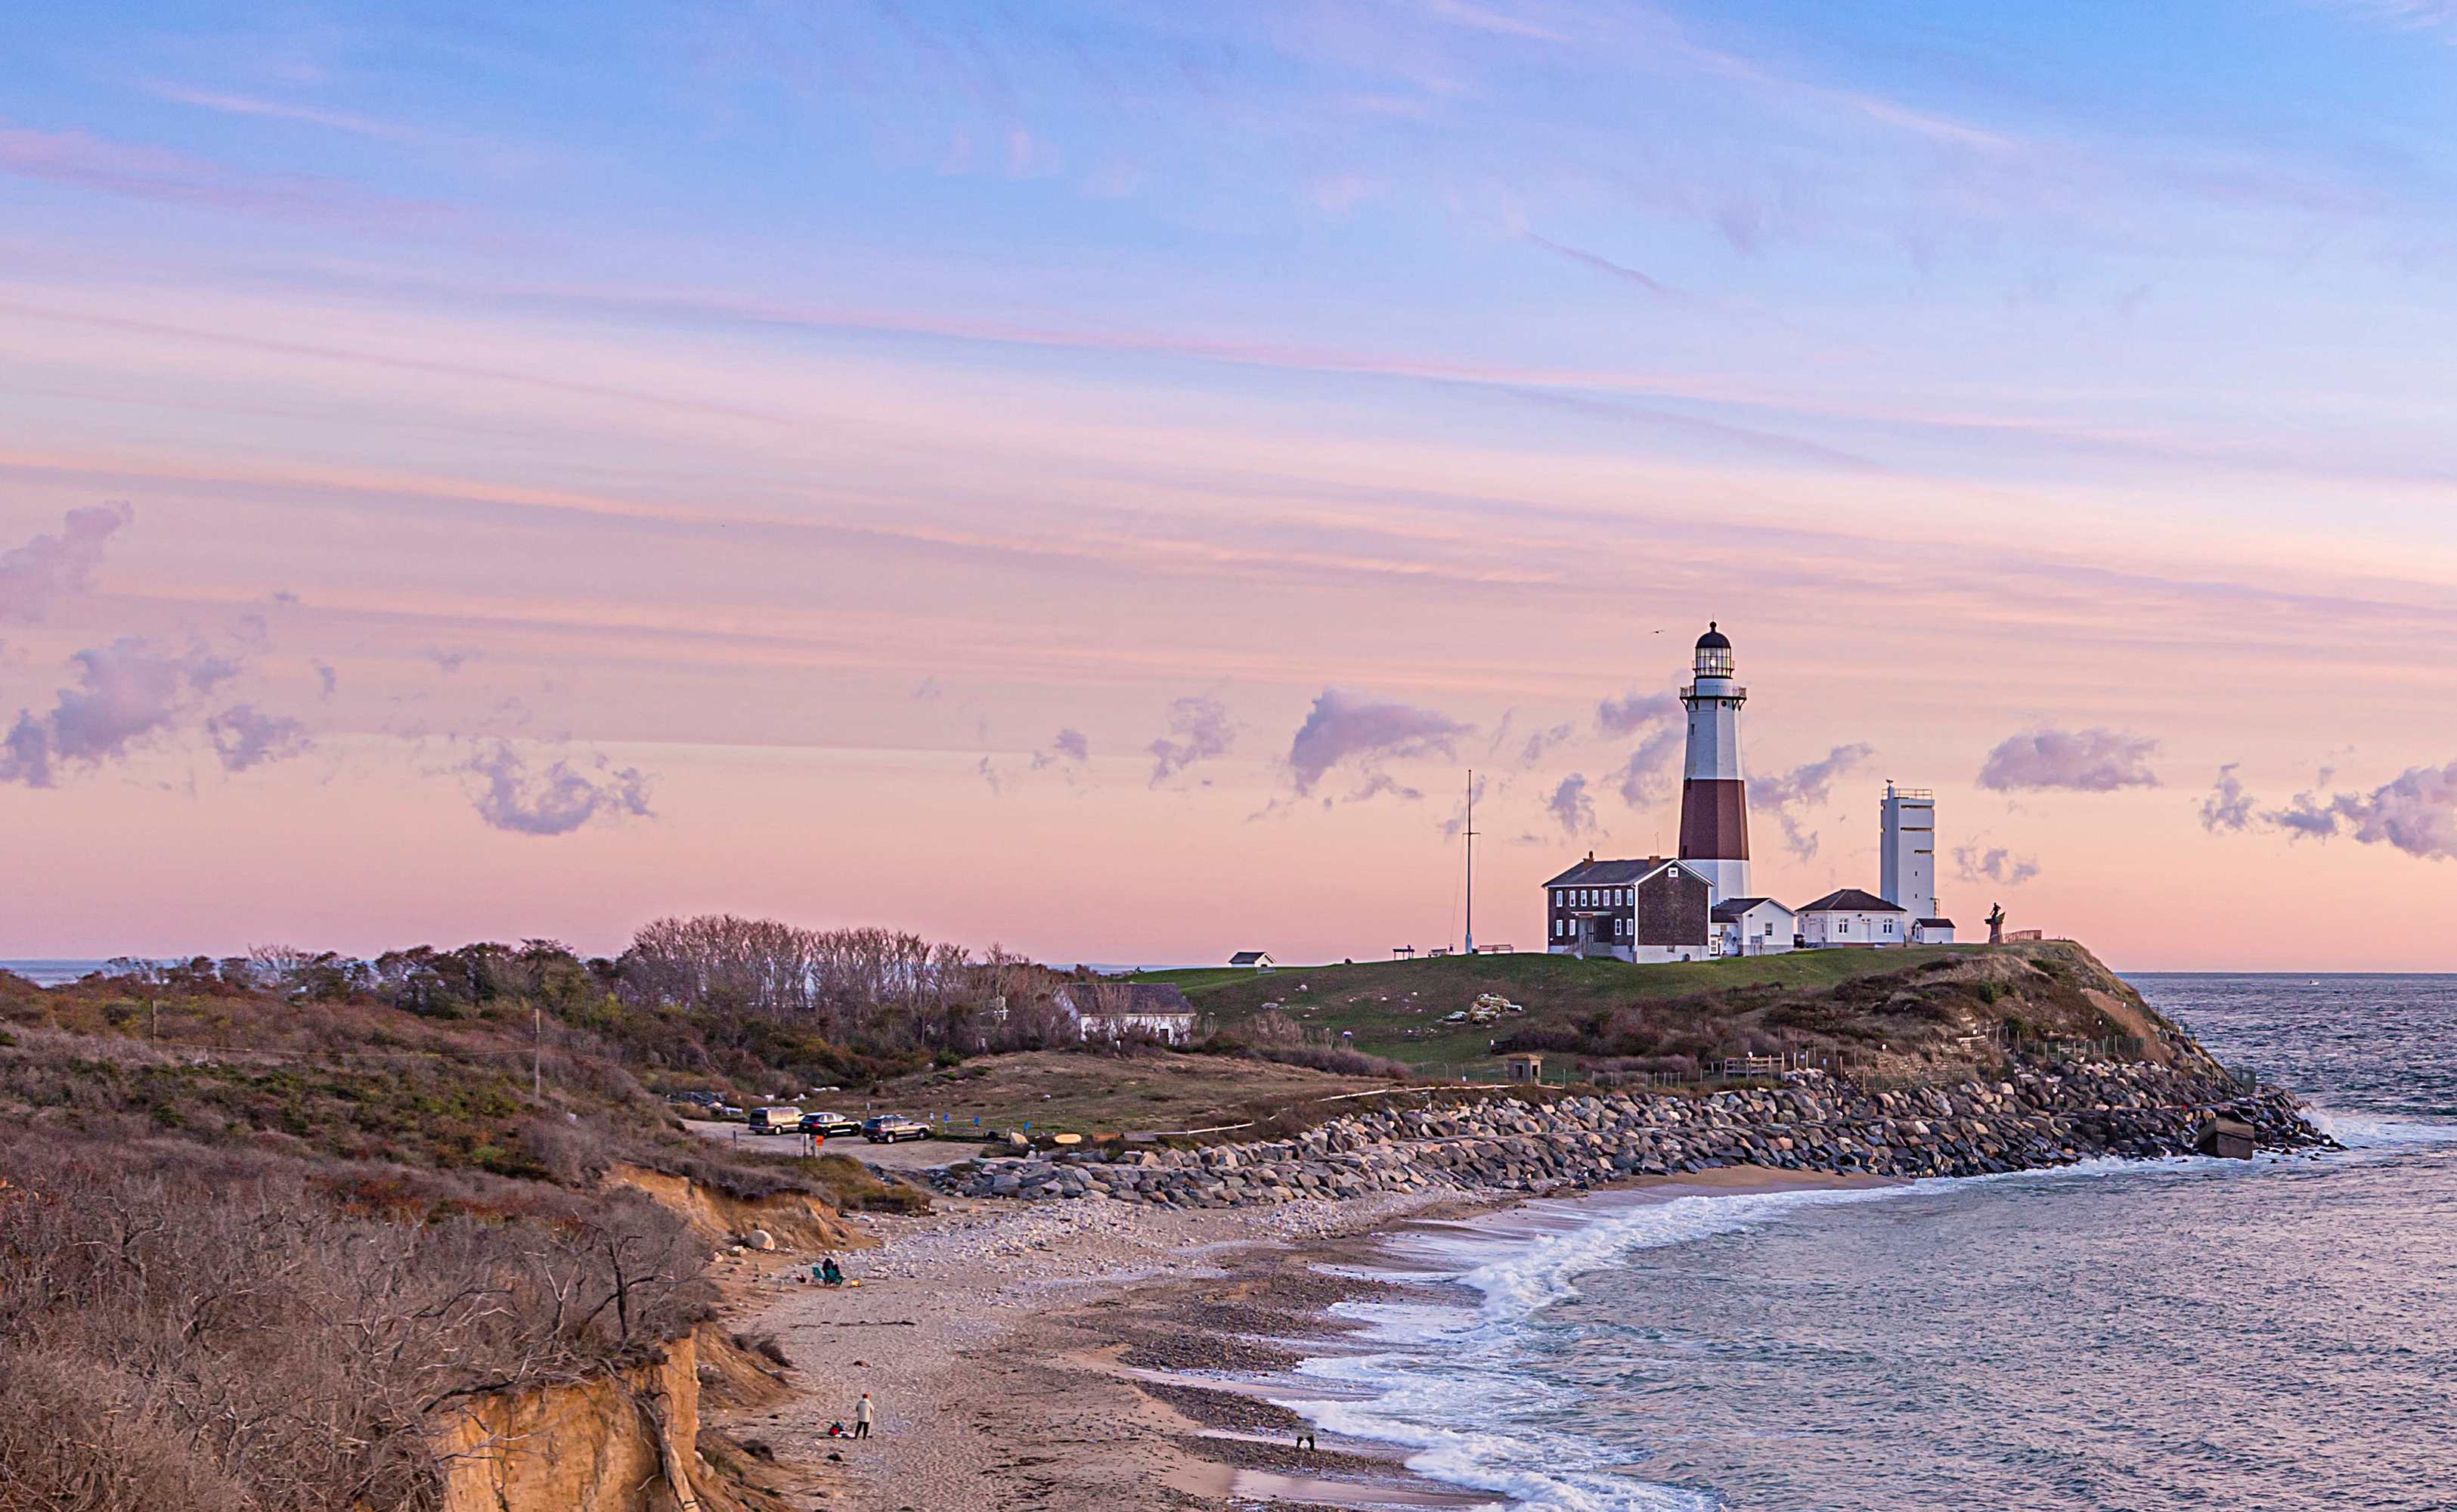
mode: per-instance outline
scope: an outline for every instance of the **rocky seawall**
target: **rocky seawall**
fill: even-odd
[[[1292,1139],[1184,1150],[1105,1142],[1052,1155],[1029,1152],[961,1162],[932,1172],[939,1189],[960,1196],[1107,1200],[1183,1207],[1241,1207],[1439,1188],[1475,1192],[1539,1191],[1745,1164],[1791,1170],[1914,1177],[1978,1174],[2059,1166],[2096,1156],[2149,1158],[2192,1152],[2221,1120],[2243,1127],[2258,1149],[2283,1150],[2329,1145],[2291,1094],[2267,1087],[2248,1093],[2224,1081],[2152,1064],[2092,1064],[2021,1069],[2000,1081],[1871,1091],[1817,1072],[1790,1072],[1779,1087],[1691,1094],[1669,1092],[1447,1102],[1343,1115]]]

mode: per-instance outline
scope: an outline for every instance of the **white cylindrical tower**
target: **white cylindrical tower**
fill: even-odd
[[[1687,736],[1679,858],[1709,880],[1713,901],[1750,896],[1745,796],[1736,721],[1746,692],[1734,682],[1735,666],[1730,641],[1710,622],[1709,631],[1695,643],[1694,680],[1680,694],[1687,712]]]

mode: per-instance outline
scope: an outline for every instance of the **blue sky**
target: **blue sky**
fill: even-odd
[[[1358,878],[1444,874],[1456,768],[1487,765],[1503,824],[1483,891],[1524,899],[1564,853],[1659,844],[1668,811],[1594,709],[1678,674],[1663,646],[1725,619],[1759,682],[1749,760],[1770,778],[1869,746],[1848,782],[1761,823],[1766,871],[1792,892],[1865,883],[1882,777],[1938,785],[1972,851],[1966,894],[2101,939],[2128,965],[2428,958],[2419,941],[2363,941],[2360,904],[2289,946],[2256,880],[2282,866],[2457,904],[2433,775],[2456,756],[2457,531],[2451,529],[2456,12],[2432,3],[1651,6],[1435,4],[46,7],[10,18],[0,76],[0,551],[62,535],[72,509],[127,504],[89,569],[0,625],[0,701],[47,743],[43,783],[0,781],[0,821],[58,846],[74,884],[14,900],[26,955],[483,932],[551,897],[534,928],[607,943],[646,915],[692,905],[891,922],[1111,961],[1265,944],[1330,954],[1453,929],[1438,883],[1394,895]],[[135,637],[156,660],[206,645],[245,671],[130,711],[100,745],[58,720],[94,649]],[[1289,756],[1329,689],[1476,734],[1349,755],[1352,801],[1301,802]],[[2002,741],[2041,728],[2154,740],[2153,781],[2000,792],[1975,780]],[[316,825],[357,829],[393,880],[337,893],[298,880]],[[135,836],[166,881],[105,925],[113,871],[75,860],[73,836]],[[1146,771],[1188,699],[1210,700],[1235,738],[1162,783]],[[2224,936],[2185,948],[2142,913],[2179,887],[2224,901]],[[1164,921],[1129,906],[1153,843],[1208,879]],[[262,872],[209,906],[178,879],[247,836],[268,850]],[[289,734],[232,766],[231,699]],[[946,862],[1022,883],[942,890]],[[502,880],[456,886],[465,842]],[[2207,818],[2223,779],[2259,801]],[[1525,731],[1580,732],[1526,756]]]

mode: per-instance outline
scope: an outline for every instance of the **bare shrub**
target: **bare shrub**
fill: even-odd
[[[1292,1046],[1307,1044],[1309,1036],[1307,1028],[1275,1006],[1249,1017],[1239,1025],[1239,1036],[1252,1046]]]
[[[648,1357],[709,1312],[703,1250],[676,1218],[644,1199],[610,1197],[591,1204],[550,1188],[536,1191],[543,1217],[353,1199],[346,1168],[313,1169],[299,1159],[157,1143],[97,1144],[48,1131],[11,1128],[0,1138],[0,1420],[23,1419],[11,1404],[43,1405],[93,1432],[16,1432],[0,1421],[0,1507],[112,1507],[130,1512],[225,1506],[245,1512],[306,1512],[335,1506],[418,1508],[432,1504],[443,1468],[436,1462],[430,1436],[458,1402],[486,1392],[565,1382]],[[368,1168],[356,1194],[365,1198],[406,1173]],[[134,1434],[150,1448],[120,1452]]]
[[[186,1432],[157,1387],[106,1362],[68,1355],[0,1347],[0,1512],[122,1512],[126,1509],[190,1508],[210,1512],[246,1507],[246,1494]]]
[[[1317,1045],[1265,1045],[1252,1047],[1249,1054],[1278,1064],[1300,1066],[1341,1075],[1406,1081],[1412,1072],[1401,1063],[1349,1048]]]

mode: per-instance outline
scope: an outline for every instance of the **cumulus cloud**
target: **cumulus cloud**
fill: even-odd
[[[1234,729],[1225,706],[1215,699],[1199,695],[1177,699],[1170,705],[1167,735],[1153,740],[1146,750],[1154,759],[1150,785],[1157,786],[1195,763],[1225,756],[1233,744]]]
[[[1375,701],[1339,688],[1325,688],[1293,738],[1288,760],[1298,795],[1309,796],[1331,769],[1347,762],[1357,766],[1370,779],[1360,797],[1384,790],[1420,797],[1373,770],[1378,761],[1455,755],[1456,739],[1474,728],[1435,712],[1394,701]]]
[[[2286,807],[2262,814],[2262,818],[2296,835],[2325,838],[2344,833],[2361,843],[2385,843],[2417,858],[2439,860],[2457,858],[2457,760],[2442,768],[2413,768],[2368,794],[2340,794],[2321,801],[2308,793],[2300,795]]]
[[[916,701],[930,701],[939,699],[941,695],[941,690],[934,675],[928,675],[912,692],[911,698]]]
[[[2212,833],[2223,831],[2240,832],[2247,828],[2254,816],[2256,801],[2247,792],[2236,773],[2238,762],[2221,765],[2210,795],[2199,804],[2199,818],[2204,829]]]
[[[504,738],[485,743],[459,770],[476,779],[472,800],[483,820],[493,828],[518,834],[547,837],[565,835],[599,818],[648,817],[649,779],[635,768],[612,769],[602,755],[578,767],[563,756],[538,766]]]
[[[1586,778],[1583,775],[1572,774],[1562,779],[1546,801],[1547,812],[1560,824],[1565,835],[1573,837],[1597,829],[1597,822]]]
[[[4,741],[0,741],[0,781],[19,782],[31,787],[52,787],[54,783],[48,733],[30,712],[23,712]]]
[[[1621,737],[1668,720],[1680,718],[1683,712],[1678,698],[1669,693],[1644,694],[1633,690],[1621,699],[1605,699],[1598,705],[1597,722],[1600,733],[1608,737]]]
[[[0,620],[30,625],[42,620],[55,596],[87,589],[103,559],[106,539],[133,520],[133,508],[123,502],[104,506],[85,507],[68,510],[60,535],[38,534],[25,545],[0,553]]]
[[[157,651],[142,636],[131,636],[77,652],[70,659],[79,669],[76,688],[60,690],[54,709],[40,718],[24,710],[7,741],[9,755],[0,761],[0,778],[38,786],[53,786],[58,762],[95,764],[126,756],[133,748],[177,724],[212,690],[238,673],[239,664],[197,645],[177,655]]]
[[[2157,740],[2097,727],[2075,732],[2043,726],[2008,737],[1990,753],[1977,777],[1978,785],[1994,790],[2053,789],[2103,793],[2132,786],[2158,786],[2159,779],[2144,763],[2159,748]]]
[[[312,746],[305,728],[298,719],[258,711],[251,704],[241,703],[208,718],[207,731],[224,769],[236,773],[306,752]]]
[[[318,661],[312,664],[319,676],[320,684],[320,701],[330,701],[338,689],[338,673],[335,668],[321,661]]]
[[[1958,877],[1967,882],[1992,881],[2009,886],[2021,884],[2039,874],[2036,858],[2013,856],[2006,847],[1983,847],[1975,843],[1956,846],[1953,852]]]
[[[446,648],[429,647],[422,654],[447,674],[456,673],[469,662],[479,657],[481,652],[475,649],[461,647]]]

